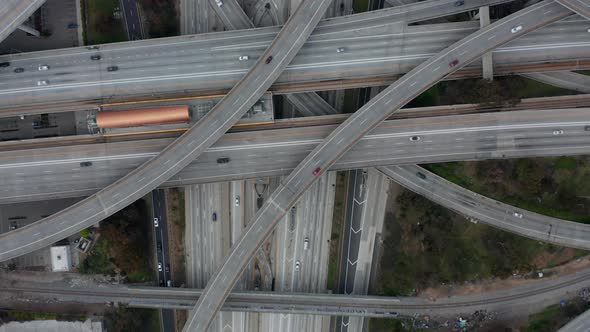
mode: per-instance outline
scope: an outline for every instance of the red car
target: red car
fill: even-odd
[[[449,67],[451,67],[451,68],[456,66],[459,62],[460,61],[456,59],[449,63]]]
[[[320,173],[321,169],[320,167],[319,167],[315,169],[312,174],[314,175],[312,176],[316,176]]]

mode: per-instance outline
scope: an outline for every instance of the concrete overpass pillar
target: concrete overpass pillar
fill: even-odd
[[[18,26],[18,29],[35,36],[38,37],[40,37],[40,32],[37,30],[25,24],[20,24],[22,25]]]
[[[486,52],[482,57],[482,76],[484,79],[493,80],[493,65],[492,52]],[[486,7],[480,7],[479,12],[480,28],[486,27],[490,24],[489,7],[485,6]]]

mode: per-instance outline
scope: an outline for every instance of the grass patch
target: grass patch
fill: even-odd
[[[87,44],[99,44],[117,42],[128,40],[124,27],[124,23],[122,17],[122,13],[119,9],[119,0],[84,0],[85,26],[85,39]]]
[[[176,36],[180,34],[179,25],[179,18],[174,4],[178,3],[174,0],[138,0],[138,4],[141,8],[144,17],[148,23],[148,33],[150,38],[154,38]]]
[[[577,297],[570,301],[569,300],[565,306],[554,305],[539,313],[529,316],[529,322],[520,328],[520,332],[549,332],[556,331],[561,327],[565,325],[566,323],[590,308],[590,304]]]
[[[408,108],[421,107],[434,106],[439,105],[440,85],[436,84],[418,96],[405,106],[404,107]]]
[[[412,327],[412,323],[406,319],[398,318],[369,318],[369,331],[374,332],[414,332],[423,331],[423,329]]]
[[[131,308],[123,306],[110,310],[104,315],[106,331],[115,332],[141,331],[152,332],[160,331],[160,323],[158,310],[154,309],[149,309]]]
[[[383,295],[394,296],[398,295],[411,296],[423,289],[445,283],[460,283],[496,277],[503,278],[511,276],[513,272],[528,273],[574,258],[578,251],[573,249],[558,247],[523,238],[482,224],[476,224],[466,221],[464,217],[433,203],[425,198],[405,189],[398,195],[396,204],[398,208],[396,214],[387,216],[385,226],[386,230],[383,245],[383,253],[380,264],[381,272],[377,280],[376,293]]]
[[[334,207],[331,238],[330,243],[329,262],[327,282],[327,288],[336,292],[338,283],[338,272],[339,252],[342,226],[344,219],[345,208],[346,200],[347,172],[343,171],[337,172]]]
[[[369,10],[369,0],[353,0],[352,6],[354,14],[355,13],[360,13],[365,12]]]
[[[427,165],[428,169],[441,176],[459,185],[484,195],[517,207],[553,217],[586,223],[590,223],[590,156],[576,156],[570,157],[532,158],[505,160],[491,160],[476,162],[458,162]]]
[[[11,321],[17,321],[21,322],[37,320],[47,320],[70,321],[85,321],[87,316],[81,315],[70,314],[62,313],[55,313],[33,312],[17,311],[7,310],[5,311],[0,311],[0,321],[4,323]]]
[[[79,268],[80,273],[87,274],[113,274],[118,267],[123,275],[127,275],[129,282],[143,282],[152,280],[152,271],[150,267],[148,253],[150,248],[145,236],[151,231],[146,202],[139,200],[100,223],[100,236],[96,243],[81,264]]]

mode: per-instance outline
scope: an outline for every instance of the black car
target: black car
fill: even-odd
[[[465,2],[463,1],[465,0],[458,0],[460,1],[456,1],[454,4],[455,7],[463,6]]]
[[[14,71],[16,73],[20,73],[24,72],[24,68],[18,67],[19,68],[15,68]]]
[[[226,157],[222,158],[218,158],[217,161],[218,164],[223,164],[228,163],[230,162],[230,158]]]
[[[160,253],[162,252],[162,245],[159,241],[157,244],[157,252]]]
[[[167,264],[165,266],[165,272],[168,273],[170,272],[170,266],[171,265]]]
[[[108,68],[107,66],[107,71],[109,72],[113,72],[118,70],[118,66],[109,66]]]
[[[88,167],[92,166],[92,162],[87,161],[85,162],[80,162],[80,167]]]
[[[417,172],[416,175],[420,178],[424,180],[425,178],[426,180],[426,175],[420,172]]]
[[[273,56],[269,56],[266,60],[265,63],[267,64],[271,63],[272,59],[273,61]]]
[[[91,58],[91,60],[99,60],[101,59],[101,55],[93,55],[89,58]]]
[[[67,28],[70,29],[74,29],[78,27],[79,26],[75,23],[72,23],[68,24]]]
[[[584,127],[585,132],[586,131],[590,131],[590,125],[588,125]]]
[[[164,280],[160,280],[159,282],[159,286],[161,287],[165,287],[165,285]]]
[[[10,66],[10,62],[1,62],[0,65],[1,68],[9,67]]]

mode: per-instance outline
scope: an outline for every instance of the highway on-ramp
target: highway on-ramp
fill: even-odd
[[[371,100],[331,133],[320,145],[313,150],[281,184],[259,211],[238,242],[233,246],[232,251],[224,263],[210,281],[190,315],[191,319],[185,326],[184,330],[206,331],[217,311],[219,310],[241,272],[258,247],[271,232],[276,224],[304,191],[345,152],[367,133],[390,115],[448,74],[476,59],[486,52],[523,34],[572,14],[569,10],[551,0],[535,4],[496,22],[456,43],[412,70]],[[518,25],[518,31],[513,32]]]
[[[514,207],[486,197],[456,185],[421,167],[414,165],[407,165],[403,166],[388,166],[376,168],[403,186],[445,207],[494,227],[516,234],[536,240],[567,247],[573,247],[587,250],[590,249],[590,225],[549,217]]]
[[[241,118],[244,114],[262,95],[292,59],[303,44],[323,14],[328,1],[324,0],[316,0],[303,7],[289,20],[267,51],[239,83],[203,118],[158,155],[116,182],[97,193],[76,204],[49,217],[28,226],[0,236],[0,262],[49,245],[96,223],[118,211],[143,196],[181,170],[216,141]],[[272,61],[266,60],[273,56]]]
[[[590,20],[590,1],[588,0],[557,0],[557,2],[571,10],[584,17]]]

